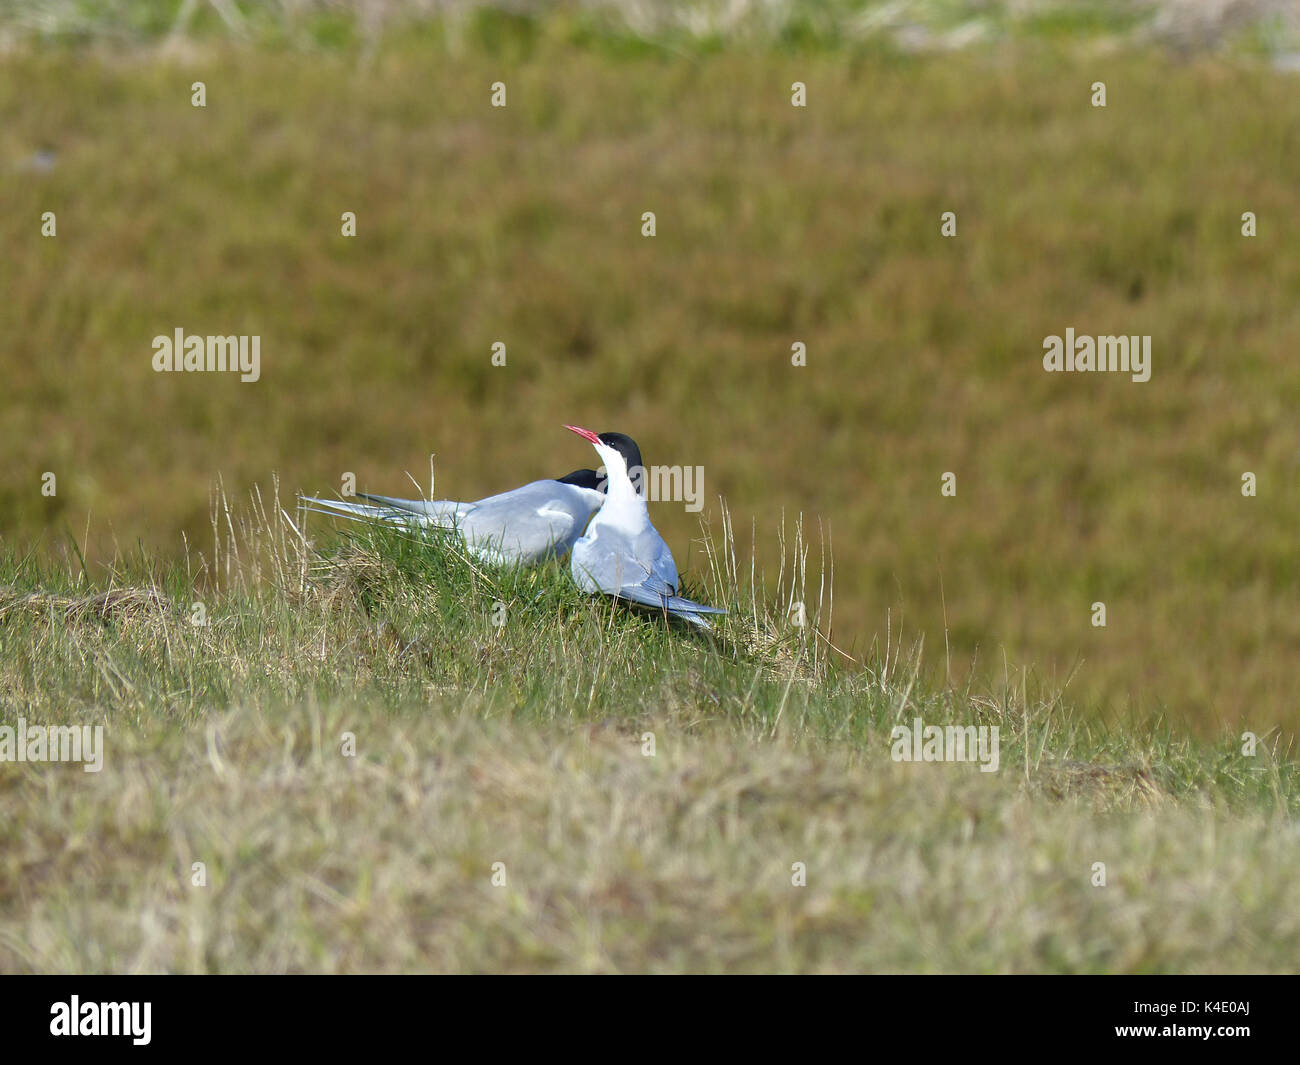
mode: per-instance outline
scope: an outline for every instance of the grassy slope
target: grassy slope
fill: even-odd
[[[999,692],[950,691],[928,683],[896,651],[866,671],[838,669],[812,634],[750,615],[745,562],[696,575],[700,592],[736,608],[714,644],[579,595],[560,567],[529,573],[483,572],[451,548],[363,530],[318,552],[268,517],[186,572],[137,560],[94,586],[11,560],[0,571],[0,678],[4,721],[105,723],[109,753],[100,775],[71,766],[6,766],[0,776],[0,968],[49,970],[753,970],[1210,971],[1293,968],[1300,944],[1300,858],[1295,845],[1298,774],[1264,747],[1250,760],[1230,745],[1191,745],[1127,730],[1107,732],[1013,679]],[[888,726],[919,715],[928,723],[998,723],[1003,731],[1000,772],[953,764],[898,765],[889,760]],[[807,863],[807,887],[791,886],[792,863]],[[207,863],[207,886],[190,886],[194,861]],[[190,624],[192,602],[204,602],[210,625]],[[1108,886],[1092,887],[1093,862],[1106,862]],[[491,885],[492,863],[505,862],[506,886]],[[344,732],[356,735],[356,758],[341,755]],[[789,586],[764,591],[777,604],[793,594]]]

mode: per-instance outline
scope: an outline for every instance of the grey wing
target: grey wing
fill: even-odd
[[[477,507],[476,503],[445,500],[413,500],[358,492],[357,496],[388,510],[417,515],[428,519],[428,523],[448,527],[455,522],[461,520]]]
[[[642,605],[664,610],[681,616],[696,613],[724,615],[728,613],[726,609],[700,604],[684,598],[659,592],[646,585],[621,587],[616,595]]]
[[[653,576],[651,568],[640,561],[635,552],[637,540],[609,527],[598,525],[574,545],[571,569],[576,582],[583,591],[617,595],[623,586],[637,586]]]
[[[613,528],[597,526],[595,531],[574,548],[573,568],[578,584],[586,590],[615,595],[629,589],[642,589],[645,593],[661,597],[675,594],[677,579],[676,566],[666,544],[651,525],[636,534],[629,535]],[[592,582],[590,587],[580,574],[584,574]]]
[[[726,614],[725,610],[696,603],[676,596],[677,572],[669,548],[651,527],[646,532],[630,537],[602,528],[589,539],[585,538],[575,545],[571,569],[576,582],[585,592],[601,592],[653,609],[670,613],[702,628],[711,627],[699,614]]]
[[[663,610],[705,628],[710,627],[698,614],[727,614],[726,610],[696,603],[678,596],[676,592],[680,579],[669,546],[651,525],[638,537],[637,550],[645,553],[637,556],[650,559],[644,579],[636,583],[626,583],[618,589],[618,596],[640,604]]]
[[[650,571],[655,579],[656,590],[661,589],[671,595],[675,594],[679,581],[679,575],[671,552],[667,544],[651,525],[641,535],[641,546],[647,552],[645,557],[651,557]]]
[[[548,480],[530,483],[518,489],[480,500],[472,511],[458,525],[467,542],[481,552],[486,551],[507,561],[537,562],[553,555],[564,555],[570,550],[604,497],[594,490]]]
[[[341,516],[360,521],[369,521],[425,527],[451,523],[435,511],[420,511],[410,507],[397,507],[386,504],[380,505],[352,503],[344,501],[302,496],[302,501],[308,505],[308,511],[335,516]],[[452,511],[465,505],[448,502],[441,505]],[[361,496],[371,500],[385,500],[387,497]],[[402,500],[403,504],[418,502]]]

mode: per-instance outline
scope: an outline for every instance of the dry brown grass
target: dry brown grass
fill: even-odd
[[[270,714],[238,710],[163,745],[118,737],[105,775],[21,771],[0,794],[6,830],[0,881],[0,967],[6,971],[243,972],[574,972],[787,971],[1172,972],[1293,971],[1300,942],[1300,875],[1293,826],[1184,808],[1090,816],[1088,803],[1053,806],[1019,792],[1013,780],[939,766],[898,767],[775,742],[744,749],[722,736],[691,736],[671,721],[560,732],[480,720],[472,702],[434,700],[419,715],[379,718],[360,706],[304,706]],[[357,758],[339,755],[343,731],[357,734]],[[642,731],[657,735],[656,756],[641,754]],[[807,887],[791,884],[795,862],[806,863]],[[1094,862],[1106,863],[1107,886],[1093,887]],[[192,885],[194,862],[205,863],[206,886]],[[491,882],[496,862],[503,863],[505,885]]]

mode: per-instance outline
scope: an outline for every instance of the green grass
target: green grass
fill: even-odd
[[[1171,972],[1293,969],[1300,936],[1294,821],[1300,780],[1272,737],[1246,758],[1234,737],[1199,744],[1142,728],[1103,728],[1016,670],[989,692],[949,688],[924,668],[916,651],[885,646],[867,668],[845,667],[816,630],[783,621],[790,597],[812,597],[793,564],[809,546],[792,537],[782,587],[753,588],[733,540],[707,537],[712,565],[687,577],[693,590],[734,610],[710,638],[578,593],[564,569],[486,570],[450,543],[365,528],[301,538],[286,516],[256,501],[242,521],[220,508],[213,547],[176,566],[138,555],[97,579],[9,557],[0,568],[0,722],[105,725],[104,770],[90,775],[74,764],[4,765],[0,786],[0,969],[8,971],[1076,971]],[[1002,738],[998,773],[954,763],[903,764],[890,759],[890,727],[918,716],[928,724],[997,724]],[[807,886],[792,886],[794,862],[806,863]],[[1107,886],[1093,886],[1094,862],[1106,863]],[[193,603],[204,603],[208,625],[193,625]],[[505,862],[505,885],[492,885],[493,863]],[[192,884],[194,862],[204,862],[206,884]]]

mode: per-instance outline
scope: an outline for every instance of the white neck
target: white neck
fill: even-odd
[[[604,462],[607,479],[607,497],[595,520],[630,531],[637,531],[649,522],[648,513],[644,500],[637,493],[629,477],[625,459],[617,450],[603,445],[597,445],[596,450]]]

